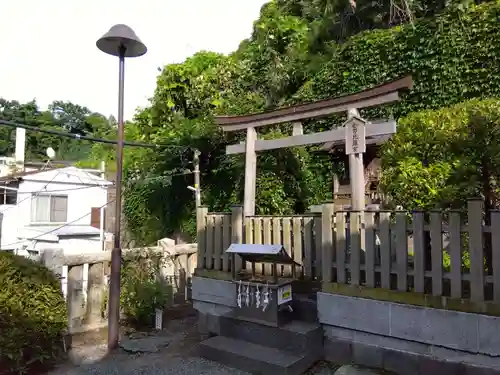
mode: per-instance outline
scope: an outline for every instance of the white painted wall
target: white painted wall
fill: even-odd
[[[65,254],[72,255],[84,253],[93,253],[101,251],[100,248],[101,244],[99,236],[93,236],[95,237],[77,238],[61,238],[58,243],[50,242],[37,241],[34,248],[42,253],[46,249],[52,249],[55,247],[62,248]]]
[[[0,248],[5,248],[5,245],[11,244],[18,241],[17,236],[18,227],[17,224],[17,214],[16,205],[0,205],[0,210],[2,213]]]
[[[18,199],[18,225],[23,226],[31,224],[31,192],[43,191],[43,193],[50,193],[64,195],[68,195],[68,210],[67,221],[72,223],[72,225],[90,225],[91,221],[91,207],[100,207],[106,204],[107,200],[107,192],[105,188],[96,186],[91,186],[85,187],[81,185],[51,182],[47,187],[47,182],[37,181],[24,181],[19,184]],[[89,214],[78,221],[77,219],[87,214]]]
[[[60,194],[68,196],[68,212],[67,221],[72,222],[76,220],[72,225],[90,225],[91,221],[90,213],[92,207],[100,207],[106,204],[107,200],[107,191],[105,187],[95,186],[100,181],[96,180],[92,181],[85,172],[80,172],[75,168],[66,168],[59,170],[53,170],[30,176],[26,178],[19,184],[18,199],[18,226],[30,225],[31,216],[31,193],[35,192]],[[88,215],[78,221],[77,219],[88,214]]]
[[[0,244],[3,249],[6,245],[21,241],[17,235],[24,231],[25,227],[30,226],[31,220],[32,193],[51,193],[59,195],[66,195],[68,199],[67,223],[71,225],[91,225],[91,208],[107,205],[107,190],[105,185],[110,186],[109,182],[73,167],[56,170],[50,170],[27,176],[19,183],[17,206],[0,205],[0,211],[6,210],[2,223],[2,234]],[[35,248],[40,250],[57,247],[62,248],[70,253],[80,252],[94,252],[102,250],[99,235],[73,238],[63,236],[58,243],[43,241],[37,241]],[[58,223],[53,223],[54,229],[62,225]],[[26,241],[26,244],[31,244],[31,241]],[[44,223],[45,227],[51,223]]]

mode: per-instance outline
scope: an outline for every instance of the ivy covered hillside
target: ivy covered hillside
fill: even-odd
[[[498,123],[500,88],[500,1],[360,0],[274,0],[263,6],[259,19],[255,21],[252,35],[229,56],[207,51],[200,51],[182,63],[165,66],[157,78],[157,86],[148,107],[136,113],[134,121],[126,126],[126,139],[171,145],[160,150],[136,149],[126,150],[124,211],[129,231],[139,243],[147,244],[180,231],[194,233],[195,222],[193,193],[185,187],[193,183],[192,167],[193,149],[200,150],[202,201],[216,212],[243,201],[244,160],[242,156],[225,156],[225,146],[242,140],[244,134],[223,133],[214,122],[214,115],[244,114],[351,93],[408,75],[413,75],[414,89],[399,102],[362,112],[367,119],[394,117],[398,122],[398,134],[380,150],[383,162],[382,187],[395,203],[407,208],[462,207],[469,196],[483,196],[490,208],[497,205],[498,144]],[[278,149],[262,153],[258,156],[257,214],[301,213],[310,206],[331,198],[331,168],[343,169],[342,165],[333,166],[329,155],[318,151],[317,147]],[[114,151],[109,146],[95,145],[86,163],[98,162],[102,158],[113,159]],[[306,131],[322,131],[342,122],[342,117],[304,123]],[[268,139],[290,134],[290,125],[260,129],[260,136]]]

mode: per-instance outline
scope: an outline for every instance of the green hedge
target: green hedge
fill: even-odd
[[[399,120],[397,133],[382,149],[382,174],[381,185],[384,191],[390,195],[394,203],[409,209],[456,208],[465,208],[469,197],[487,197],[493,208],[499,204],[500,192],[496,182],[500,179],[500,99],[479,100],[475,99],[438,110],[430,110],[413,113]]]
[[[14,255],[0,250],[0,373],[11,371],[15,373],[20,373],[38,365],[48,363],[55,359],[61,351],[63,335],[67,325],[67,314],[66,303],[61,291],[59,279],[49,270],[42,265],[21,256]]]
[[[345,44],[334,46],[332,59],[293,97],[296,102],[310,101],[352,92],[410,74],[414,77],[414,90],[399,103],[370,111],[367,115],[375,117],[383,117],[391,115],[397,118],[418,110],[427,109],[434,109],[455,104],[471,98],[484,97],[500,97],[500,0],[473,7],[464,12],[457,11],[431,19],[418,21],[414,26],[410,25],[390,29],[365,32],[350,38]]]

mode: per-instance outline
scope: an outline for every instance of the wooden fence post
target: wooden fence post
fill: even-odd
[[[468,222],[469,244],[470,266],[470,280],[471,300],[475,302],[482,302],[484,299],[484,262],[483,239],[483,201],[478,199],[468,201]]]
[[[243,243],[243,206],[239,205],[232,206],[231,219],[231,243],[236,243],[240,244]],[[234,277],[241,269],[242,267],[242,261],[240,257],[233,255],[233,261],[231,262],[232,266],[232,272]]]
[[[449,237],[450,235],[449,246],[451,274],[450,289],[451,287],[451,297],[458,299],[462,298],[462,252],[461,229],[461,216],[460,212],[454,211],[449,212]]]
[[[380,249],[381,275],[381,287],[385,289],[390,289],[391,283],[392,252],[392,248],[393,240],[392,242],[391,223],[391,211],[380,211],[379,229]]]
[[[425,272],[426,268],[425,259],[425,248],[424,217],[425,213],[421,210],[415,210],[412,215],[413,221],[413,254],[414,276],[414,288],[415,292],[420,293],[425,293]]]
[[[435,296],[441,296],[443,292],[443,230],[442,226],[443,218],[441,211],[432,211],[430,214],[430,227],[431,249],[432,294]]]
[[[375,288],[375,262],[376,256],[375,245],[376,245],[375,216],[376,212],[368,210],[364,212],[365,218],[365,230],[364,228],[365,236],[365,268],[366,286],[371,288]]]
[[[492,239],[491,241],[492,245],[492,256],[493,278],[493,299],[495,303],[500,303],[500,242],[500,210],[491,210],[490,230]]]
[[[334,206],[334,202],[323,203],[322,210],[322,277],[322,282],[327,283],[332,282],[333,253],[334,249],[333,242],[333,230],[332,226],[333,222]]]
[[[408,270],[408,250],[407,227],[407,219],[406,212],[401,212],[396,212],[395,218],[396,220],[396,260],[397,282],[397,287],[398,291],[406,292],[408,288],[407,276]]]
[[[199,206],[196,211],[197,219],[197,264],[196,268],[204,269],[205,267],[206,238],[206,217],[208,213],[208,206]]]
[[[337,283],[343,284],[347,283],[348,280],[346,272],[347,251],[349,250],[348,245],[348,237],[346,231],[347,227],[347,223],[348,213],[343,210],[343,206],[337,205],[335,208],[335,236],[334,243],[335,241],[336,263],[336,269]]]

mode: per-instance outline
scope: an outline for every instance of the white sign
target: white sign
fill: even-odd
[[[288,284],[284,286],[279,288],[278,289],[277,293],[278,305],[280,305],[289,302],[292,300],[292,289],[291,284]]]
[[[361,119],[354,117],[345,122],[346,131],[346,135],[345,146],[346,154],[353,154],[362,153],[366,152],[366,123]]]

